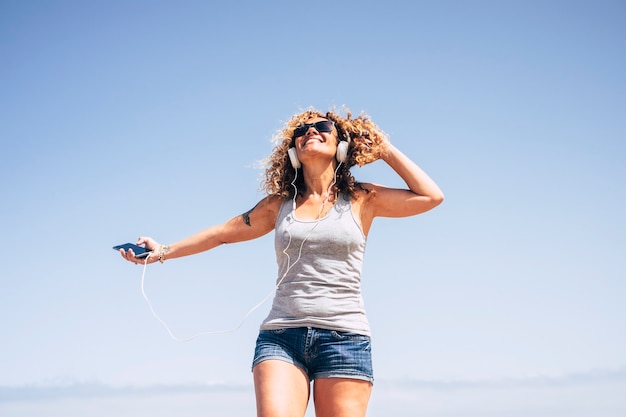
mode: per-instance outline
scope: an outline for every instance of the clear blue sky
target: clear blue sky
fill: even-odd
[[[392,142],[424,168],[446,192],[446,202],[434,211],[408,219],[377,219],[369,236],[363,279],[365,301],[372,326],[376,381],[369,416],[508,417],[614,417],[626,415],[626,186],[626,4],[622,1],[340,1],[332,2],[248,1],[0,1],[0,229],[0,323],[0,414],[8,416],[254,416],[250,366],[258,325],[268,311],[269,302],[253,313],[237,332],[177,344],[153,316],[141,295],[141,268],[124,262],[110,247],[147,234],[169,243],[250,209],[260,199],[258,162],[272,151],[271,137],[292,114],[310,106],[321,110],[346,104],[355,114],[365,110],[390,135]],[[270,292],[276,276],[272,235],[148,268],[144,287],[159,314],[179,337],[235,327],[247,311]],[[357,179],[401,187],[399,180],[382,162],[353,170]]]

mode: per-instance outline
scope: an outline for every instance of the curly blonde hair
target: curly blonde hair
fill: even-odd
[[[291,117],[285,124],[274,136],[271,140],[276,144],[271,154],[265,161],[266,168],[262,186],[268,195],[293,198],[295,190],[292,185],[296,172],[289,161],[288,150],[292,145],[295,128],[314,118],[324,118],[333,121],[338,131],[338,139],[345,140],[346,132],[351,137],[346,162],[342,164],[337,173],[337,178],[334,192],[342,192],[352,197],[357,189],[363,189],[360,183],[356,182],[350,171],[351,167],[355,165],[361,166],[373,162],[381,157],[384,142],[388,140],[387,135],[370,120],[369,116],[363,113],[353,119],[350,111],[345,108],[345,118],[335,111],[328,111],[324,113],[314,109],[309,109]],[[302,175],[298,175],[294,184],[299,192],[303,192],[306,188]]]

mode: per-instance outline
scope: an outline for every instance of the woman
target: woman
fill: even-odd
[[[370,330],[361,298],[360,275],[367,234],[375,217],[402,217],[414,215],[430,210],[442,202],[443,194],[437,185],[413,162],[390,143],[386,135],[364,114],[353,119],[348,111],[344,118],[331,110],[325,114],[315,110],[308,110],[292,117],[275,139],[277,143],[267,162],[264,184],[268,195],[249,211],[220,225],[211,227],[179,242],[165,246],[148,237],[140,238],[137,243],[154,251],[146,260],[136,258],[131,250],[121,253],[125,259],[137,263],[163,261],[209,250],[223,244],[239,242],[257,238],[275,229],[275,248],[279,269],[276,292],[270,313],[261,325],[253,362],[253,371],[258,417],[304,416],[310,395],[312,380],[316,417],[365,416],[373,382],[370,342]],[[374,184],[356,182],[349,169],[356,164],[361,166],[379,159],[387,163],[406,183],[408,189],[396,189]]]

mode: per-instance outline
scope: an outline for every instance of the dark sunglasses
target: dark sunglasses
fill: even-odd
[[[302,136],[307,133],[308,130],[313,126],[317,131],[321,133],[325,133],[332,132],[334,127],[334,123],[328,120],[324,120],[320,121],[314,123],[301,125],[295,128],[294,133],[294,138]]]

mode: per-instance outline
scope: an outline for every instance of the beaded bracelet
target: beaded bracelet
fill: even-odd
[[[158,261],[161,263],[163,263],[166,259],[165,255],[170,251],[170,247],[167,245],[161,245],[159,251],[158,257]]]

